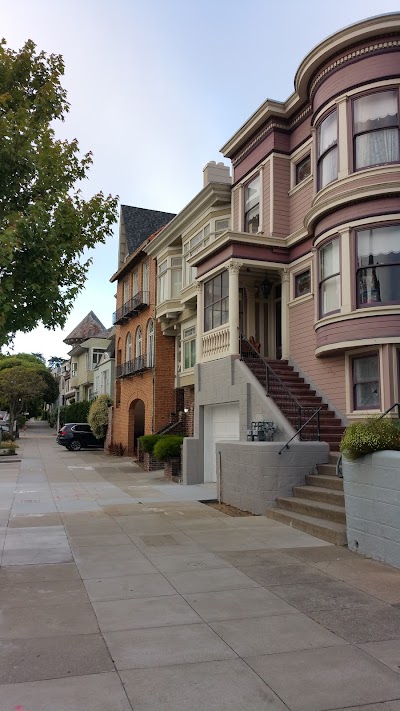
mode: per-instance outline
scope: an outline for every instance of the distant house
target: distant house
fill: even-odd
[[[106,329],[94,313],[90,311],[87,315],[64,340],[65,344],[73,346],[69,352],[70,360],[70,369],[65,371],[64,379],[65,383],[65,397],[66,404],[73,399],[77,402],[84,400],[91,400],[94,396],[94,370],[100,363],[103,354],[107,352],[112,342],[112,329]],[[111,378],[112,362],[110,357],[107,368],[109,372],[108,381],[111,386]]]

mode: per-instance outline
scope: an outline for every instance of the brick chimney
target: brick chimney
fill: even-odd
[[[230,168],[222,162],[209,161],[206,165],[203,170],[203,187],[206,187],[210,183],[222,183],[229,184],[231,183]]]

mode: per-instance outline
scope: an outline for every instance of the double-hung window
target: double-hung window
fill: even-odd
[[[163,303],[167,298],[167,261],[166,259],[158,265],[158,303]]]
[[[296,164],[295,169],[295,183],[296,185],[300,183],[304,180],[311,175],[311,155],[309,154],[300,161],[300,162]]]
[[[356,170],[370,166],[395,162],[399,162],[399,124],[398,91],[385,91],[374,93],[355,100],[353,104],[354,163]]]
[[[244,231],[254,234],[259,231],[260,219],[260,177],[259,175],[245,186],[244,205]]]
[[[104,352],[103,350],[95,349],[94,347],[92,354],[92,368],[95,368],[100,362],[102,356]]]
[[[143,265],[142,279],[143,297],[143,303],[149,303],[150,282],[149,265],[149,261],[146,261]]]
[[[320,123],[318,130],[318,186],[320,190],[324,186],[337,179],[338,175],[338,149],[337,126],[337,111],[335,110]]]
[[[127,278],[123,283],[123,304],[124,304],[128,301],[129,297],[129,283]]]
[[[321,317],[340,309],[341,301],[340,266],[340,247],[339,238],[335,238],[320,249],[320,315]]]
[[[196,330],[195,326],[183,329],[182,338],[183,364],[183,369],[186,370],[191,369],[194,367],[196,360]]]
[[[378,409],[380,406],[379,368],[378,354],[371,354],[361,357],[353,358],[352,363],[353,393],[353,406],[354,410],[361,409],[361,410]]]
[[[204,331],[206,332],[222,325],[228,322],[229,318],[228,296],[229,292],[229,278],[228,273],[226,270],[204,284]]]
[[[357,288],[357,306],[362,307],[367,305],[386,304],[398,304],[400,300],[400,225],[387,226],[357,231],[356,235],[357,255],[357,274],[356,278]]]
[[[181,257],[171,257],[171,295],[172,299],[178,298],[180,294],[182,286],[182,262]]]
[[[135,269],[132,274],[132,297],[136,296],[139,290],[139,273],[138,269]]]

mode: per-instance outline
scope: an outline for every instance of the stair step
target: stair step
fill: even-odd
[[[343,481],[339,477],[323,474],[313,474],[309,475],[306,475],[306,482],[307,486],[322,487],[326,489],[330,489],[334,490],[343,491]]]
[[[321,464],[317,466],[318,474],[321,475],[327,475],[336,477],[336,461],[335,463],[323,464]]]
[[[293,497],[277,497],[276,502],[279,508],[304,514],[323,519],[345,524],[346,520],[345,511],[343,507],[331,504],[319,502]]]
[[[344,507],[344,496],[343,491],[315,486],[308,485],[304,486],[293,486],[293,496],[297,498],[302,498],[335,505],[335,506]]]
[[[330,521],[326,521],[298,513],[285,511],[278,508],[272,508],[267,510],[266,515],[268,518],[276,520],[321,539],[339,546],[347,546],[346,526],[342,524]]]

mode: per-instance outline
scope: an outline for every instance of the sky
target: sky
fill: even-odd
[[[319,0],[288,0],[278,3],[267,0],[145,0],[48,0],[0,0],[1,33],[10,48],[18,50],[27,39],[32,39],[40,50],[63,55],[65,64],[63,86],[67,89],[70,111],[64,123],[57,127],[58,138],[78,139],[82,153],[92,150],[94,162],[84,188],[86,198],[101,190],[106,194],[118,195],[122,204],[170,212],[179,212],[202,188],[202,170],[209,160],[223,160],[219,149],[267,98],[284,100],[292,93],[295,72],[304,56],[323,39],[341,28],[368,17],[399,10],[398,0],[337,0],[333,3]],[[66,355],[69,349],[62,341],[89,311],[93,310],[106,328],[110,326],[115,304],[115,284],[110,284],[109,277],[117,270],[118,228],[116,224],[113,237],[90,253],[93,258],[85,288],[77,299],[64,329],[49,331],[40,326],[28,334],[17,334],[13,346],[14,352],[41,352],[45,357]]]

